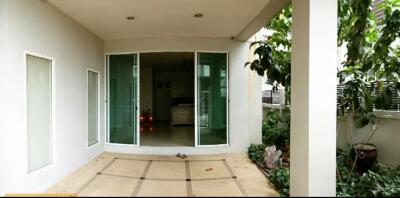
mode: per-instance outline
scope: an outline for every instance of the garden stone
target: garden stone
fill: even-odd
[[[280,167],[282,163],[281,159],[282,151],[279,150],[277,151],[275,146],[270,146],[272,147],[268,147],[265,149],[264,160],[265,164],[267,168],[272,169],[277,168],[275,167]]]

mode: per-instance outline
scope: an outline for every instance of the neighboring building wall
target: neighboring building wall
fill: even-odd
[[[83,165],[103,151],[103,144],[87,149],[87,67],[100,71],[100,77],[103,82],[104,58],[104,42],[99,38],[65,15],[46,1],[38,0],[7,0],[8,7],[0,6],[8,11],[8,26],[7,30],[9,43],[6,47],[8,61],[6,65],[2,65],[2,69],[0,73],[1,85],[6,81],[6,85],[1,87],[1,102],[4,106],[1,110],[0,114],[5,114],[1,120],[4,125],[0,132],[6,136],[1,138],[6,143],[0,142],[7,152],[1,170],[6,170],[7,174],[1,177],[0,182],[6,181],[5,192],[10,193],[36,193],[43,192],[58,181]],[[27,175],[27,124],[26,101],[26,67],[24,63],[24,50],[48,56],[54,58],[55,81],[52,82],[55,87],[55,113],[53,117],[55,124],[53,147],[54,157],[51,165]],[[103,127],[101,127],[101,141],[105,141]],[[0,24],[3,24],[4,16],[0,16]],[[104,109],[102,104],[100,113],[104,116]],[[101,126],[103,126],[103,117],[101,117]],[[103,88],[100,95],[103,99]],[[0,34],[4,33],[2,28]],[[2,4],[6,0],[1,0]]]
[[[230,137],[230,143],[231,147],[203,148],[185,148],[185,152],[189,154],[211,153],[245,151],[250,143],[261,141],[261,116],[262,112],[261,105],[261,97],[260,93],[253,92],[252,88],[260,90],[260,79],[247,69],[244,68],[244,64],[249,60],[249,42],[236,41],[228,39],[194,38],[187,37],[177,38],[170,37],[168,38],[146,38],[126,40],[118,40],[106,41],[105,48],[106,53],[141,52],[185,51],[189,52],[200,51],[224,51],[229,52],[229,83],[230,101],[229,105],[230,115],[229,123]],[[173,149],[163,149],[106,145],[106,151],[111,151],[137,153],[175,154]],[[252,115],[259,116],[259,119],[253,119]]]
[[[378,126],[379,126],[375,134],[370,142],[376,145],[378,150],[378,161],[381,163],[392,166],[396,166],[400,165],[399,145],[400,139],[400,112],[386,112],[380,111],[376,113],[380,119]],[[352,139],[347,131],[347,127],[346,122],[342,120],[338,120],[338,129],[337,144],[338,148],[344,149],[349,148],[348,146],[352,141]],[[364,142],[367,137],[371,134],[372,130],[371,126],[367,126],[363,128],[355,130],[353,134],[353,143]]]

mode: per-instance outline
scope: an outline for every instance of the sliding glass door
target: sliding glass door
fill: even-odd
[[[109,132],[109,143],[122,144],[131,144],[136,145],[138,142],[138,104],[139,106],[138,99],[138,80],[139,76],[138,63],[138,54],[124,54],[120,55],[109,55],[107,60],[108,62],[108,99],[109,118],[108,122]]]
[[[228,87],[228,63],[227,59],[228,57],[227,53],[217,53],[199,52],[197,55],[197,104],[197,145],[201,146],[216,145],[228,145],[228,131],[227,126],[228,115],[227,111]]]

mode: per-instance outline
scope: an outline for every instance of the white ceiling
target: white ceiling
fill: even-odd
[[[137,38],[146,37],[190,36],[211,37],[221,37],[226,38],[238,35],[261,11],[270,0],[47,0],[52,4],[99,36],[105,40]],[[194,13],[202,13],[204,18],[193,18]],[[134,16],[136,20],[130,21],[126,20],[126,16]]]

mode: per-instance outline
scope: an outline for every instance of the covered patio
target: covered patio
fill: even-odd
[[[1,89],[6,93],[1,104],[1,120],[6,124],[1,126],[0,151],[0,194],[44,192],[55,193],[76,193],[80,195],[95,195],[146,196],[172,195],[177,196],[224,196],[272,196],[276,193],[268,187],[266,179],[241,155],[232,155],[244,152],[251,143],[258,144],[261,140],[262,105],[261,96],[261,79],[254,73],[244,68],[244,63],[251,58],[250,45],[252,37],[277,13],[291,1],[287,0],[146,0],[110,0],[106,1],[86,0],[67,1],[63,0],[0,0],[0,55],[1,65],[8,65],[11,69],[5,68],[0,73]],[[229,93],[222,91],[227,99],[226,141],[218,145],[201,145],[198,139],[201,129],[196,122],[195,147],[146,147],[139,144],[133,145],[112,144],[109,140],[108,103],[108,56],[115,54],[138,54],[148,52],[196,52],[196,60],[204,53],[226,53],[226,74],[229,78],[225,88]],[[293,4],[293,23],[291,113],[291,137],[290,196],[335,196],[336,190],[335,174],[336,168],[336,100],[337,0],[294,0]],[[51,159],[49,165],[37,171],[27,172],[29,148],[27,144],[26,91],[25,68],[24,56],[26,51],[49,55],[55,63],[52,79],[57,76],[57,83],[53,88],[53,129]],[[87,76],[81,72],[88,72],[90,66],[98,74],[99,84],[98,141],[88,148],[87,141]],[[188,154],[189,158],[182,160],[162,155],[174,155],[179,152]],[[169,177],[170,171],[159,171],[165,168],[171,168],[180,172]],[[214,189],[213,193],[204,189]],[[210,172],[203,172],[211,167]],[[119,164],[119,168],[112,168]]]
[[[178,197],[186,196],[190,197],[197,196],[258,196],[269,197],[278,195],[269,184],[266,178],[248,158],[245,154],[231,154],[200,156],[189,156],[185,159],[181,159],[174,156],[135,155],[112,153],[103,153],[83,167],[58,183],[46,192],[50,194],[68,194],[80,196],[137,196],[141,197],[146,196],[155,197],[159,196]]]

